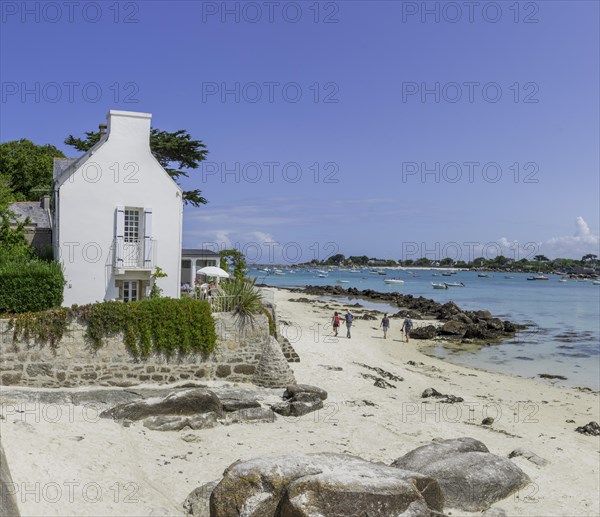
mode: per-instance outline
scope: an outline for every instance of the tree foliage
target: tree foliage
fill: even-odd
[[[33,255],[33,248],[28,245],[25,236],[25,227],[28,222],[27,220],[19,222],[9,208],[10,203],[14,200],[14,196],[8,184],[8,180],[3,176],[0,176],[0,254],[5,255],[8,253],[13,257],[17,255],[29,258]]]
[[[327,259],[324,263],[328,265],[338,265],[339,263],[343,263],[345,260],[345,256],[342,254],[335,254]]]
[[[176,182],[182,177],[189,177],[187,169],[197,169],[208,153],[205,144],[200,140],[193,140],[187,130],[180,130],[172,132],[163,131],[152,127],[150,135],[150,149],[155,158]],[[85,153],[94,146],[100,139],[100,133],[95,131],[87,131],[84,138],[77,138],[70,134],[63,143]],[[183,192],[183,198],[185,202],[197,207],[208,202],[198,189]]]
[[[590,253],[591,254],[587,254],[582,257],[581,262],[584,264],[595,264],[598,258],[598,256]]]
[[[0,144],[0,175],[11,190],[14,201],[31,201],[39,199],[43,195],[49,193],[52,187],[52,181],[53,161],[55,157],[63,158],[64,154],[58,149],[50,144],[44,145],[38,145],[26,139],[11,141]]]
[[[221,258],[221,267],[227,271],[230,271],[229,266],[229,260],[231,260],[231,264],[233,269],[233,274],[236,280],[244,280],[247,269],[247,263],[244,255],[241,251],[234,249],[227,249],[220,252]]]

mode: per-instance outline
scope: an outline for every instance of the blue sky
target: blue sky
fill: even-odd
[[[39,144],[51,143],[74,155],[62,142],[66,136],[96,128],[111,108],[153,113],[153,126],[166,130],[187,129],[211,151],[206,164],[181,186],[202,189],[210,204],[185,210],[184,243],[186,247],[239,245],[258,261],[325,258],[333,252],[394,258],[441,257],[460,243],[463,260],[478,252],[494,256],[497,242],[505,255],[521,258],[539,252],[554,257],[599,253],[599,46],[599,3],[594,1],[548,1],[534,2],[481,2],[469,12],[465,2],[195,2],[119,2],[81,2],[68,8],[61,2],[2,2],[0,46],[2,94],[0,140],[28,138]]]

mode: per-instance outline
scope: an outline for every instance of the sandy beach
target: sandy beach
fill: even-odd
[[[0,393],[4,418],[0,421],[3,444],[17,490],[17,498],[23,516],[129,516],[183,515],[182,503],[191,491],[203,483],[219,479],[224,469],[238,459],[305,452],[335,452],[355,454],[365,459],[388,464],[407,452],[436,438],[473,437],[485,443],[491,452],[504,457],[517,448],[528,449],[550,463],[540,467],[522,456],[512,460],[533,480],[530,486],[495,504],[511,516],[599,516],[600,438],[575,433],[575,428],[600,419],[599,394],[555,386],[551,382],[508,376],[452,365],[419,352],[428,342],[403,343],[400,339],[401,320],[392,319],[387,341],[383,339],[378,320],[360,320],[361,308],[353,308],[356,317],[350,339],[345,339],[345,327],[335,339],[329,324],[333,311],[347,306],[333,302],[320,302],[314,297],[273,289],[279,321],[302,361],[291,365],[298,383],[318,385],[330,394],[322,410],[297,418],[279,418],[273,423],[237,424],[196,431],[168,432],[151,431],[136,423],[126,428],[111,420],[98,418],[97,408],[79,406],[57,407],[29,404],[25,413],[9,411],[11,400]],[[364,365],[381,368],[404,379],[383,390],[362,374],[375,373]],[[420,397],[426,387],[464,398],[462,403],[444,404]],[[480,425],[485,416],[495,418],[491,426]],[[308,304],[289,301],[300,297],[312,300]],[[276,398],[278,391],[264,391],[266,397]],[[454,515],[472,515],[448,509]]]

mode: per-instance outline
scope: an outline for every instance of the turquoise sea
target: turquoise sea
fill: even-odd
[[[558,383],[570,386],[584,386],[596,390],[600,390],[600,285],[595,285],[590,281],[575,281],[559,282],[560,276],[548,275],[548,281],[527,281],[528,274],[510,273],[489,273],[490,277],[482,278],[476,272],[460,271],[450,277],[440,276],[442,271],[420,270],[385,270],[386,275],[375,275],[368,271],[352,272],[345,270],[328,271],[326,277],[320,277],[316,270],[281,268],[281,273],[265,272],[252,268],[249,273],[257,282],[280,287],[298,287],[308,285],[339,285],[344,288],[371,289],[382,292],[397,292],[430,298],[443,303],[450,300],[466,310],[490,310],[496,317],[530,325],[528,330],[519,332],[516,337],[501,344],[467,349],[446,348],[440,344],[428,351],[432,355],[453,362],[487,370],[529,377],[535,377],[543,373],[565,376],[567,380]],[[465,287],[451,287],[446,290],[432,289],[431,282],[439,283],[448,282],[464,283]],[[385,278],[396,278],[404,280],[404,284],[385,284]],[[381,310],[397,311],[382,303]]]

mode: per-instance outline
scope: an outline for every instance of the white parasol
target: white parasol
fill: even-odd
[[[213,266],[208,266],[197,270],[196,274],[201,274],[209,277],[224,278],[229,278],[229,273],[219,267]]]

